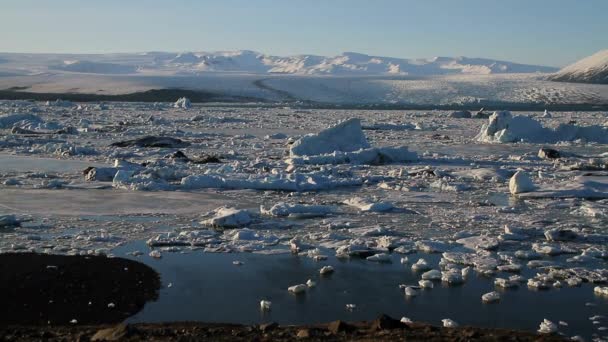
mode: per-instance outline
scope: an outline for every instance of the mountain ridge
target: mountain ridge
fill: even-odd
[[[457,57],[440,57],[412,59],[376,56],[353,52],[345,52],[336,56],[322,56],[306,54],[287,56],[275,56],[249,50],[206,52],[187,51],[179,53],[163,52],[92,54],[0,54],[6,60],[0,66],[1,71],[3,65],[18,65],[21,56],[27,56],[27,62],[35,67],[55,71],[100,74],[154,73],[159,72],[180,74],[227,73],[278,74],[343,76],[386,75],[400,76],[409,75],[415,76],[463,74],[532,73],[554,73],[558,68],[543,66],[523,64],[485,58]]]

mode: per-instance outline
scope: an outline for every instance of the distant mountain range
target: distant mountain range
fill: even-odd
[[[553,73],[557,68],[542,66],[521,64],[490,59],[461,57],[438,57],[426,59],[408,59],[374,56],[350,52],[346,52],[338,56],[329,57],[310,55],[301,55],[285,57],[274,56],[246,50],[244,51],[212,52],[186,52],[182,53],[152,52],[137,54],[115,54],[81,55],[49,54],[0,54],[0,71],[16,67],[19,71],[30,70],[41,73],[43,70],[95,74],[200,74],[212,72],[219,73],[320,75],[348,76],[385,75],[407,75],[418,76],[462,74],[531,73]]]
[[[580,60],[577,62],[562,69],[554,75],[550,76],[549,79],[555,81],[573,82],[582,83],[591,83],[608,84],[608,49],[597,52],[598,53]]]

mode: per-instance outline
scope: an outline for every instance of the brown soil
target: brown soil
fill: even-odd
[[[442,328],[421,324],[417,324],[377,327],[376,321],[346,324],[334,322],[328,324],[311,326],[290,326],[280,327],[275,325],[247,326],[224,324],[183,323],[145,324],[109,326],[73,326],[51,327],[0,327],[0,341],[130,341],[300,341],[495,341],[563,341],[564,339],[556,335],[540,335],[532,333],[495,329],[482,329],[469,327],[453,328]]]
[[[16,324],[37,325],[57,324],[66,325],[75,319],[79,324],[119,323],[140,310],[147,301],[157,299],[160,282],[158,274],[148,266],[134,261],[120,258],[109,258],[101,256],[68,256],[25,253],[0,254],[0,325]]]

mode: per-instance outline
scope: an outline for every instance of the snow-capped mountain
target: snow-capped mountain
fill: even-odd
[[[312,75],[435,75],[459,73],[481,74],[508,73],[554,72],[555,68],[541,66],[527,65],[488,59],[460,57],[439,57],[428,59],[407,59],[373,56],[350,52],[346,52],[338,56],[328,57],[309,55],[302,55],[286,57],[272,56],[250,51],[234,51],[232,52],[198,53],[182,53],[166,61],[165,65],[193,71],[236,72],[259,73],[274,73]]]
[[[608,84],[608,49],[596,53],[562,69],[554,75],[549,78],[554,81],[559,81],[585,83],[593,83]]]
[[[427,59],[408,59],[374,56],[350,52],[332,57],[309,55],[301,55],[284,57],[268,55],[252,51],[209,52],[189,52],[179,53],[153,52],[134,54],[80,55],[26,54],[0,54],[4,61],[0,65],[0,69],[16,67],[22,72],[27,69],[43,72],[44,70],[96,74],[150,74],[162,72],[164,74],[200,74],[212,72],[219,73],[275,74],[356,76],[387,75],[405,75],[420,76],[458,74],[536,73],[553,73],[557,68],[523,64],[480,58],[454,57],[438,57]],[[27,68],[24,68],[23,60],[27,60]]]

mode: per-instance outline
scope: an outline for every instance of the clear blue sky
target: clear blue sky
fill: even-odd
[[[452,56],[486,57],[525,63],[561,66],[608,47],[608,0],[322,0],[39,0],[0,0],[0,52],[59,52],[82,53],[160,51],[206,51],[248,49],[276,55],[310,54],[335,55],[345,51],[351,51],[383,56],[415,58],[419,57]]]

